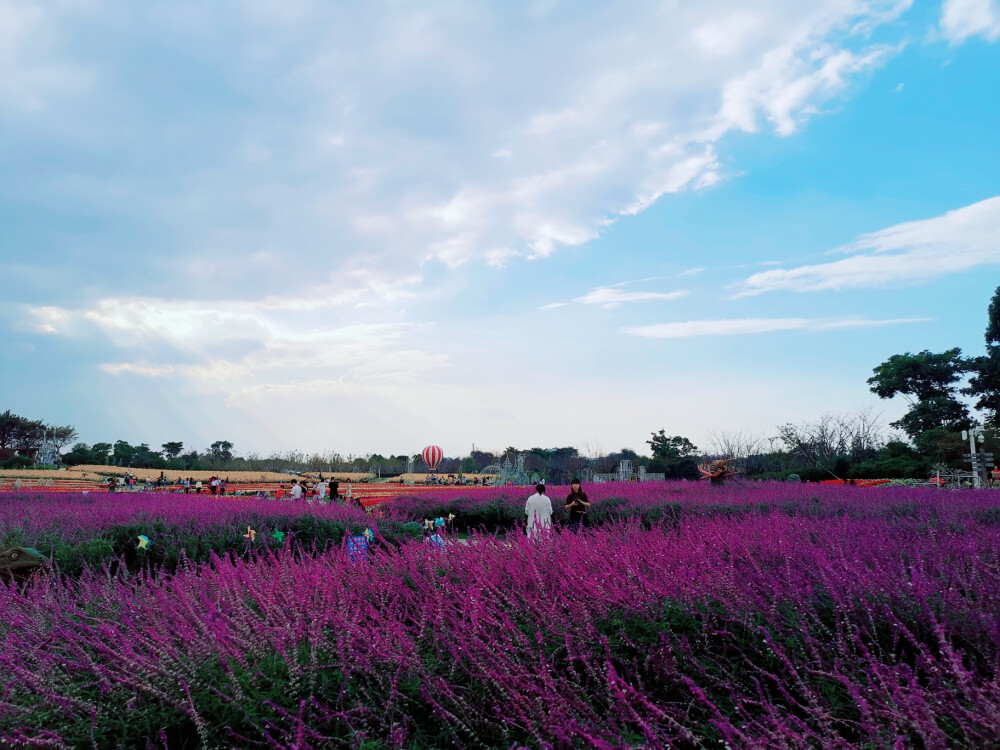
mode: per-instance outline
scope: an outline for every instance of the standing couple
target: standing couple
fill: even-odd
[[[551,519],[553,510],[550,498],[545,493],[545,484],[538,484],[535,489],[537,493],[528,498],[525,508],[527,519],[527,534],[530,539],[550,529],[552,525]],[[571,482],[571,491],[565,500],[565,509],[569,514],[569,528],[576,533],[582,526],[585,515],[589,509],[590,503],[586,494],[582,491],[580,480],[575,478]]]

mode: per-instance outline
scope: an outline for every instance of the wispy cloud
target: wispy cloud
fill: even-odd
[[[712,336],[749,335],[783,331],[811,331],[816,332],[828,330],[877,327],[911,323],[926,322],[926,318],[917,318],[882,320],[872,320],[852,318],[833,319],[785,318],[743,318],[738,319],[702,320],[669,323],[623,328],[623,332],[629,335],[647,338],[662,339],[670,339]]]
[[[538,309],[553,309],[566,306],[570,304],[598,305],[606,309],[614,308],[627,303],[657,301],[673,301],[689,295],[689,290],[677,290],[669,292],[643,291],[626,291],[622,288],[626,285],[639,282],[622,282],[612,286],[594,288],[586,294],[573,299],[572,302],[559,302],[547,304]]]
[[[688,290],[680,290],[669,292],[637,291],[623,291],[619,288],[609,287],[600,287],[592,290],[585,295],[574,299],[573,302],[589,305],[599,305],[604,308],[612,308],[625,303],[645,301],[671,301],[679,299],[688,295]]]
[[[941,276],[958,273],[979,266],[1000,265],[1000,195],[931,219],[900,224],[860,237],[853,243],[837,250],[852,256],[833,262],[757,273],[734,286],[738,296],[750,296],[775,291],[812,292],[817,291],[901,286],[926,282]]]

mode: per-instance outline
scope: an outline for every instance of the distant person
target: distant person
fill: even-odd
[[[545,486],[540,483],[535,487],[536,493],[528,498],[525,508],[527,519],[527,534],[529,538],[536,538],[551,529],[552,523],[551,519],[553,510],[550,498],[545,494]]]
[[[330,495],[331,501],[339,502],[339,482],[335,481],[331,481],[330,486]]]
[[[203,484],[201,480],[197,480],[195,484],[196,494],[200,495],[203,487]]]
[[[290,495],[292,500],[300,500],[303,495],[303,490],[298,481],[299,480],[293,480]]]
[[[995,465],[992,470],[991,475],[991,485],[995,486],[1000,484],[1000,469]]]
[[[283,482],[280,482],[275,494],[276,499],[283,499],[285,490]]]
[[[584,523],[585,517],[590,507],[590,503],[587,494],[581,490],[581,483],[579,479],[574,478],[571,483],[571,491],[566,499],[565,509],[569,514],[569,529],[575,533],[579,531]]]

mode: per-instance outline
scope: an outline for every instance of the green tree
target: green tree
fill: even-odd
[[[232,442],[223,440],[212,442],[209,448],[209,455],[212,462],[220,464],[232,461],[233,457],[232,449],[234,447]]]
[[[112,450],[112,463],[117,466],[125,467],[132,466],[133,457],[137,449],[131,445],[127,441],[121,440],[117,440],[114,444]]]
[[[657,432],[651,433],[651,439],[646,441],[652,450],[653,458],[663,461],[674,461],[696,455],[698,451],[697,447],[686,437],[678,436],[667,437],[664,429],[662,429]]]
[[[95,459],[92,463],[99,464],[108,464],[109,457],[113,450],[112,443],[100,442],[92,445],[91,448],[91,452]]]
[[[183,442],[176,441],[178,442],[168,442],[161,445],[161,453],[168,459],[175,459],[180,455],[183,449]]]
[[[13,450],[14,431],[23,418],[18,415],[14,414],[9,409],[0,414],[0,454]]]
[[[1000,287],[999,285],[992,298],[987,312],[988,318],[986,333],[986,341],[987,345],[996,345],[1000,344]]]
[[[69,466],[85,464],[103,463],[106,455],[102,456],[100,460],[96,460],[92,449],[86,443],[78,442],[73,446],[71,450],[62,456],[63,463]]]
[[[41,447],[45,437],[46,425],[43,421],[21,418],[14,428],[13,435],[13,447],[22,455],[34,454]]]
[[[986,356],[975,357],[971,364],[973,373],[968,386],[963,393],[977,398],[975,406],[985,414],[987,423],[1000,428],[1000,287],[998,287],[993,296],[988,309],[988,320],[985,334],[986,344]]]
[[[178,459],[181,463],[181,468],[188,470],[195,470],[200,469],[202,463],[200,454],[196,451],[191,451],[178,457]]]
[[[971,367],[970,361],[962,356],[958,347],[939,353],[935,353],[925,350],[916,354],[907,353],[892,356],[873,370],[873,376],[867,380],[872,392],[885,400],[902,394],[910,404],[908,412],[899,420],[890,424],[901,429],[915,442],[925,431],[944,426],[952,430],[966,428],[971,422],[967,407],[956,399],[957,384]]]
[[[50,426],[48,430],[48,436],[59,451],[77,439],[78,434],[75,428],[71,425],[66,425],[62,426]]]

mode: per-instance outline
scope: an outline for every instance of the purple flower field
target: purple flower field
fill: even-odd
[[[90,539],[94,533],[120,525],[165,524],[203,533],[214,527],[245,525],[247,519],[301,516],[307,514],[328,520],[368,524],[368,515],[359,508],[340,505],[312,505],[287,499],[279,500],[248,497],[214,497],[208,494],[124,493],[53,494],[24,492],[0,495],[0,541],[15,529],[22,530],[28,542],[34,546],[37,539],[54,530],[63,538],[77,540]]]
[[[166,747],[315,748],[474,747],[883,748],[996,747],[1000,729],[1000,493],[892,488],[884,490],[769,484],[724,487],[667,484],[593,487],[594,513],[606,502],[613,512],[582,534],[558,533],[534,543],[517,533],[449,542],[443,551],[418,543],[374,546],[365,562],[352,562],[341,547],[311,552],[295,545],[177,566],[176,572],[126,574],[87,569],[75,577],[44,575],[26,586],[0,587],[0,739],[20,747]],[[44,514],[41,499],[24,496],[25,509],[2,508],[3,530],[30,518],[96,532],[123,519],[98,503],[104,522]],[[466,499],[420,499],[424,502],[523,507],[523,492],[504,489]],[[420,517],[415,499],[388,505],[383,525]],[[205,533],[230,518],[213,505],[204,505]],[[171,525],[195,523],[199,515],[186,505]],[[335,506],[308,512],[347,512]]]

